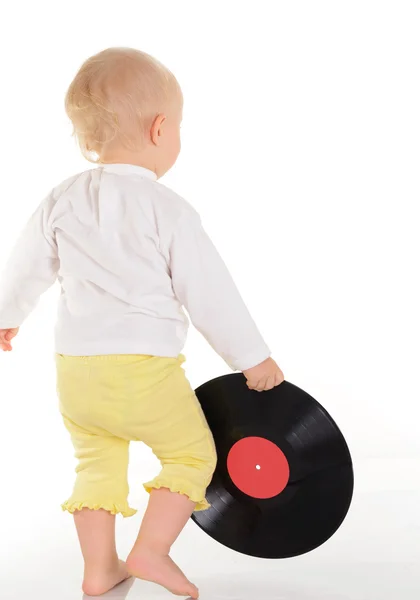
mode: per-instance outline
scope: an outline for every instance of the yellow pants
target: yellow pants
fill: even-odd
[[[177,358],[166,358],[138,355],[107,355],[83,357],[56,355],[57,373],[57,388],[64,422],[70,434],[78,461],[76,483],[71,497],[62,507],[71,513],[82,508],[105,509],[113,514],[120,513],[125,517],[131,516],[137,512],[129,507],[127,500],[129,489],[127,479],[130,441],[141,441],[150,447],[161,462],[162,470],[154,480],[144,484],[146,491],[163,487],[188,496],[196,505],[195,510],[204,510],[210,507],[205,498],[205,493],[214,472],[217,460],[214,441],[198,400],[188,381],[181,365],[186,360],[182,354]]]

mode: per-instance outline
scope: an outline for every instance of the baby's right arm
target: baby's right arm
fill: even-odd
[[[262,391],[280,384],[284,379],[283,373],[270,357],[271,353],[249,312],[223,260],[202,226],[199,215],[194,211],[189,211],[179,222],[173,235],[170,250],[170,266],[174,291],[177,297],[187,310],[195,327],[200,331],[214,349],[233,370],[242,370],[247,378],[249,388]]]

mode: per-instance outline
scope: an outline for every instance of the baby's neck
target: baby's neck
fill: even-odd
[[[151,157],[147,155],[147,152],[141,153],[134,153],[123,149],[121,150],[102,154],[99,161],[100,164],[128,164],[142,167],[154,172],[157,174],[157,169]]]

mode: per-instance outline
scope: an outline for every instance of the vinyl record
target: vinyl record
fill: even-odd
[[[264,558],[289,558],[309,552],[326,542],[339,528],[346,516],[352,499],[354,481],[351,456],[343,435],[327,411],[309,394],[286,380],[271,391],[260,393],[248,390],[243,374],[233,374],[217,378],[199,387],[196,392],[214,437],[218,456],[217,467],[206,496],[212,508],[194,513],[192,518],[196,524],[215,540],[234,550],[247,555]]]

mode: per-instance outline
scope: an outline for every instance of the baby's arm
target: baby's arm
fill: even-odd
[[[39,207],[28,222],[15,246],[10,258],[2,275],[0,283],[0,331],[12,330],[16,331],[36,305],[41,294],[47,290],[56,280],[59,264],[57,249],[53,233],[50,229],[48,221],[52,206],[53,198],[49,196]],[[7,341],[7,334],[3,334]]]
[[[175,230],[170,248],[170,265],[174,292],[187,310],[195,327],[200,331],[214,349],[233,370],[244,371],[250,388],[259,390],[270,389],[284,380],[282,372],[270,356],[270,350],[262,337],[243,300],[224,262],[203,227],[199,216],[194,210],[182,218]]]

